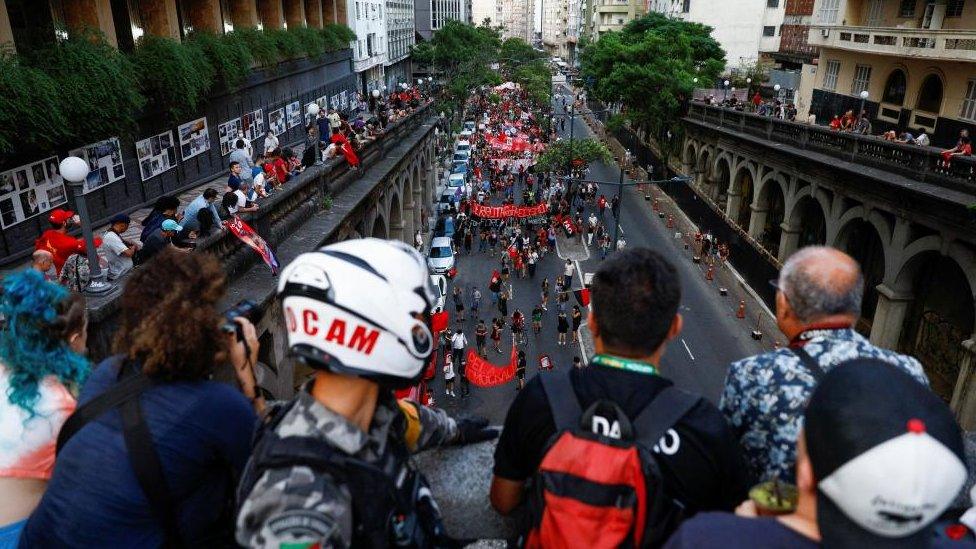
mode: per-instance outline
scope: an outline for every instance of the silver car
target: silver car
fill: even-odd
[[[453,247],[452,240],[447,237],[438,237],[432,239],[427,260],[429,270],[431,274],[444,274],[451,270],[455,264],[455,254]]]

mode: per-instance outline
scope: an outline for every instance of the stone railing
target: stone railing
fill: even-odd
[[[886,141],[876,136],[868,136],[831,130],[827,127],[788,121],[696,102],[692,102],[685,120],[692,123],[703,123],[754,136],[762,139],[832,156],[842,160],[887,171],[922,182],[969,194],[976,195],[976,160],[972,157],[954,157],[950,163],[943,162],[938,148],[909,145]]]
[[[812,46],[849,50],[861,53],[868,53],[918,58],[960,61],[976,61],[976,31],[959,29],[918,29],[882,27],[819,25],[810,27],[808,42]]]

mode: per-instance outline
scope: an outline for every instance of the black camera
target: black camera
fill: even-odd
[[[243,334],[241,325],[233,319],[240,317],[249,320],[252,324],[257,325],[260,321],[262,312],[258,304],[254,301],[245,299],[239,302],[223,313],[226,322],[222,326],[223,330],[228,333],[236,333],[237,341],[243,341]]]

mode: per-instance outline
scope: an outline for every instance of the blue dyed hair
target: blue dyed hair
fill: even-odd
[[[86,358],[72,351],[66,339],[69,319],[65,317],[74,303],[68,290],[59,285],[46,281],[42,274],[31,268],[8,276],[2,282],[3,294],[0,300],[0,311],[6,319],[7,325],[5,330],[0,331],[0,359],[8,371],[10,387],[7,396],[12,403],[34,414],[33,407],[39,398],[38,385],[46,376],[54,375],[63,383],[82,383],[91,369]]]

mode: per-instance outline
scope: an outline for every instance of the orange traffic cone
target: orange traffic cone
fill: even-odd
[[[712,265],[709,265],[705,275],[706,280],[711,281],[714,279],[714,269]]]
[[[673,216],[671,215],[669,215],[667,219],[667,228],[672,228],[674,227],[674,223]]]
[[[736,315],[736,317],[740,319],[744,319],[745,317],[745,302],[744,300],[740,300],[738,309]]]

